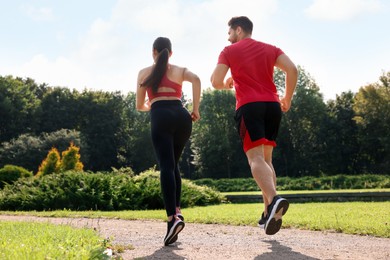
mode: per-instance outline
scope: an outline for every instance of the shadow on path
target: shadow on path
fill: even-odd
[[[182,260],[189,259],[176,254],[174,251],[178,251],[182,250],[178,245],[182,244],[180,242],[176,242],[175,245],[163,246],[159,249],[155,251],[152,255],[142,257],[138,258],[144,260],[161,259],[178,260]]]
[[[267,252],[260,255],[254,258],[254,260],[282,260],[280,259],[286,260],[284,259],[293,260],[319,260],[318,258],[314,258],[297,252],[295,252],[289,247],[282,245],[277,241],[273,240],[269,241],[262,241],[265,243],[269,243],[271,246],[271,252]]]

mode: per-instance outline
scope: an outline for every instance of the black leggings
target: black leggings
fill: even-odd
[[[190,114],[182,105],[181,101],[178,100],[157,101],[152,104],[151,109],[151,133],[153,145],[160,169],[160,179],[162,192],[167,215],[168,216],[175,215],[176,211],[176,207],[180,207],[181,193],[181,178],[178,163],[185,145],[191,135],[192,127],[192,120]]]

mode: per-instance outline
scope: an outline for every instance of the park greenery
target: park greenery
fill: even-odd
[[[390,238],[390,227],[388,223],[388,217],[390,213],[390,201],[384,202],[342,202],[300,203],[292,203],[287,214],[283,218],[283,228],[292,228],[321,231],[340,232],[340,233],[360,235],[367,235]],[[243,203],[237,204],[225,203],[223,204],[186,208],[182,210],[187,223],[220,224],[238,226],[243,225],[256,226],[263,209],[258,203]],[[86,218],[106,218],[134,220],[139,219],[152,219],[162,221],[166,221],[166,214],[164,209],[158,210],[137,210],[115,211],[71,211],[67,210],[53,211],[31,211],[27,212],[23,211],[14,212],[13,215],[24,215],[45,217]],[[0,211],[0,214],[9,214],[9,211]]]
[[[150,138],[150,125],[149,114],[135,111],[135,93],[110,92],[85,90],[81,92],[69,88],[36,83],[34,79],[0,75],[0,206],[1,214],[78,217],[108,217],[128,219],[165,219],[157,166]],[[361,87],[357,93],[343,92],[333,100],[324,100],[315,81],[303,68],[299,66],[299,79],[291,110],[283,116],[273,161],[278,177],[278,190],[318,190],[390,188],[389,171],[390,159],[390,72],[383,72],[378,81]],[[194,124],[192,136],[186,147],[180,164],[183,175],[182,206],[187,222],[239,225],[255,225],[262,210],[258,204],[229,204],[220,192],[243,191],[259,191],[251,175],[234,124],[235,97],[233,91],[215,91],[207,89],[202,92],[201,120]],[[75,229],[65,226],[0,221],[1,236],[0,256],[11,256],[16,259],[35,254],[36,258],[46,258],[45,249],[51,252],[50,258],[77,256],[81,259],[103,259],[106,245],[93,230]],[[389,202],[347,202],[343,203],[294,203],[284,219],[284,227],[325,230],[355,234],[389,237]],[[284,85],[284,74],[276,69],[275,82],[281,92]],[[190,110],[191,102],[185,96],[182,103]],[[20,243],[27,245],[21,251]]]
[[[0,242],[0,258],[3,259],[89,259],[111,259],[103,253],[106,248],[103,239],[99,236],[97,232],[91,229],[84,228],[80,229],[73,228],[67,225],[56,225],[48,223],[17,222],[7,221],[0,221]]]
[[[340,190],[374,189],[385,189],[390,188],[390,178],[386,175],[369,175],[339,175],[315,177],[306,176],[297,178],[285,177],[277,177],[277,191],[299,191]],[[238,192],[259,191],[258,186],[253,178],[241,178],[227,179],[229,178],[217,179],[206,178],[195,180],[193,182],[198,185],[211,187],[221,192]]]
[[[9,164],[21,167],[35,175],[40,171],[40,167],[48,152],[53,148],[59,151],[65,151],[71,143],[80,148],[80,161],[84,171],[103,172],[130,167],[137,175],[155,166],[156,162],[150,138],[150,125],[149,114],[135,111],[135,93],[129,93],[94,91],[86,89],[81,92],[65,87],[55,87],[37,83],[32,79],[17,78],[10,76],[0,76],[0,169]],[[378,81],[361,87],[357,93],[344,92],[337,96],[335,100],[324,100],[315,81],[303,68],[299,66],[299,78],[291,110],[283,116],[273,162],[278,176],[292,177],[373,174],[389,175],[390,157],[390,72],[383,72]],[[215,91],[207,88],[203,91],[200,110],[202,119],[194,124],[192,136],[185,149],[180,165],[184,177],[191,180],[205,178],[217,179],[226,178],[245,178],[251,176],[248,165],[235,129],[234,120],[235,99],[233,91]],[[284,74],[276,69],[275,82],[281,92],[284,85]],[[189,109],[190,103],[185,96],[182,101]]]
[[[128,169],[124,169],[106,173],[101,172],[97,173],[85,172],[73,170],[39,176],[20,178],[11,184],[7,184],[0,192],[0,210],[21,211],[33,210],[40,211],[60,210],[64,209],[73,210],[93,210],[112,211],[129,210],[162,209],[164,208],[160,187],[159,174],[153,169],[148,170],[138,175],[131,175],[132,171]],[[225,199],[217,190],[208,187],[196,185],[189,180],[183,180],[182,185],[181,207],[186,207],[203,206],[222,203]]]

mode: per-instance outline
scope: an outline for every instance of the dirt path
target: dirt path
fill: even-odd
[[[69,224],[75,227],[88,227],[97,229],[103,237],[112,237],[114,244],[133,245],[135,249],[125,251],[122,255],[123,259],[219,259],[253,259],[257,260],[302,259],[390,259],[390,239],[365,236],[358,236],[327,232],[320,232],[290,229],[283,229],[275,235],[271,236],[265,235],[263,230],[257,227],[241,226],[211,225],[187,223],[177,242],[167,247],[163,246],[163,239],[166,229],[166,224],[159,221],[132,221],[111,219],[65,218],[43,218],[28,216],[8,216],[0,215],[0,220],[37,221],[49,222],[59,224]]]

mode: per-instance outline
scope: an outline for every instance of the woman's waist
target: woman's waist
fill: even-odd
[[[163,106],[178,106],[183,107],[182,102],[180,99],[171,97],[162,97],[160,98],[156,98],[151,101],[151,109],[152,109]]]

